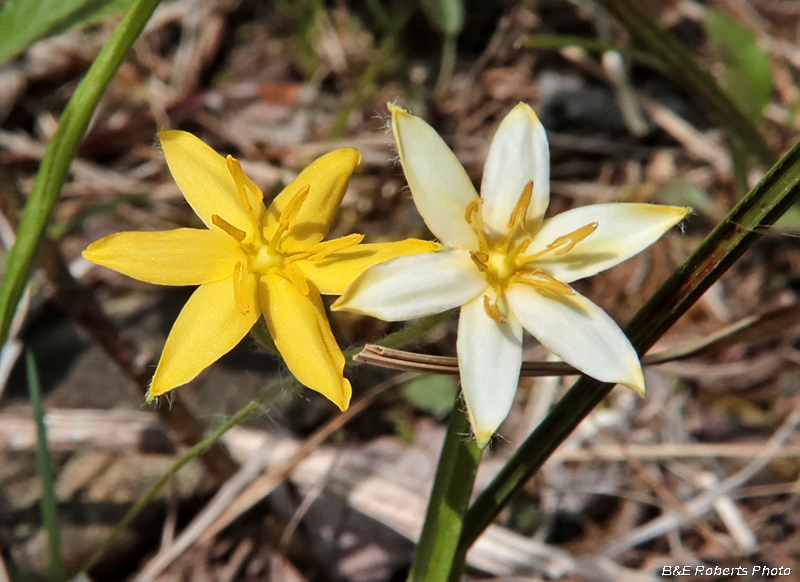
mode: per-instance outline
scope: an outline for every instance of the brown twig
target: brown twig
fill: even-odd
[[[689,358],[757,339],[761,340],[786,330],[800,322],[800,302],[796,302],[791,305],[772,310],[763,314],[747,317],[708,336],[699,340],[692,341],[680,346],[645,355],[642,359],[642,364],[646,366],[658,365]],[[451,357],[426,355],[369,344],[359,354],[354,355],[354,360],[376,366],[411,372],[447,375],[459,375],[457,358]],[[581,373],[570,365],[562,362],[523,362],[520,375],[528,377],[538,377],[576,375]]]

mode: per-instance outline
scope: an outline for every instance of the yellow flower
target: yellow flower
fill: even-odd
[[[644,396],[644,380],[638,356],[620,327],[601,309],[568,284],[612,267],[646,248],[686,216],[691,209],[647,204],[602,204],[577,208],[548,219],[543,219],[549,200],[549,149],[544,129],[532,109],[521,102],[501,122],[488,153],[479,197],[459,161],[431,126],[402,109],[391,106],[392,126],[401,162],[418,209],[429,228],[445,245],[441,251],[394,259],[364,272],[332,306],[393,321],[424,316],[461,306],[457,346],[462,388],[470,420],[479,446],[484,446],[511,410],[521,366],[523,327],[549,350],[584,373],[602,381],[624,384]]]
[[[360,162],[360,153],[354,148],[341,148],[314,161],[265,208],[261,191],[245,174],[236,158],[221,156],[193,135],[178,131],[161,131],[159,135],[170,170],[184,196],[208,229],[183,228],[164,232],[127,232],[111,235],[90,245],[82,255],[89,260],[143,281],[165,285],[199,285],[179,316],[167,340],[147,396],[147,401],[189,381],[239,343],[262,314],[287,366],[300,382],[326,396],[342,410],[347,409],[351,395],[350,383],[343,377],[344,357],[333,336],[320,295],[341,293],[366,268],[399,255],[436,250],[438,244],[412,239],[396,243],[360,244],[364,236],[356,234],[323,242],[353,172]]]

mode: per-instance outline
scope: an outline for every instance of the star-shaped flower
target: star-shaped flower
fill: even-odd
[[[236,158],[224,158],[193,135],[178,131],[162,131],[159,135],[169,168],[184,196],[208,229],[183,228],[164,232],[125,232],[111,235],[90,245],[83,254],[87,259],[140,280],[163,285],[199,285],[180,314],[169,335],[147,396],[148,401],[195,378],[201,371],[234,347],[263,314],[277,347],[291,371],[301,383],[323,394],[344,411],[350,402],[351,386],[343,376],[344,357],[333,336],[320,294],[339,294],[366,268],[399,255],[435,250],[438,244],[412,239],[396,243],[360,244],[364,236],[356,234],[322,242],[347,188],[350,176],[361,160],[355,148],[341,148],[314,161],[265,208],[262,191],[246,176]]]
[[[523,327],[561,359],[600,381],[624,384],[643,396],[645,387],[639,358],[623,332],[604,311],[570,287],[569,283],[608,269],[646,248],[682,219],[691,209],[647,204],[603,204],[577,208],[545,220],[544,216],[549,200],[549,149],[543,127],[529,105],[520,103],[502,121],[491,144],[484,171],[480,198],[460,163],[435,130],[423,120],[391,105],[393,132],[404,171],[418,209],[429,228],[444,245],[443,250],[395,259],[369,269],[356,280],[332,306],[392,321],[424,316],[461,306],[457,347],[463,395],[478,444],[484,446],[509,412],[517,388],[521,363]]]

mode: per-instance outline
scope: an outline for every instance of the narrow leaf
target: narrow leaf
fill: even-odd
[[[460,33],[464,25],[465,14],[464,9],[463,0],[420,0],[420,4],[426,17],[432,25],[446,36],[455,36]]]
[[[37,430],[36,466],[42,485],[42,492],[40,502],[40,509],[43,526],[47,532],[49,567],[49,581],[54,582],[61,582],[66,580],[66,572],[61,552],[61,531],[58,516],[58,503],[55,490],[55,481],[47,435],[44,417],[44,412],[39,380],[34,357],[29,351],[26,356],[27,378],[34,418]]]
[[[750,118],[755,124],[763,123],[763,109],[770,102],[772,90],[772,82],[770,62],[768,57],[757,45],[755,36],[730,16],[716,9],[707,9],[705,15],[705,24],[711,43],[715,48],[723,67],[720,76],[720,83],[723,90]]]
[[[7,269],[0,287],[0,345],[5,343],[13,316],[31,271],[40,239],[49,220],[67,175],[76,150],[96,107],[127,53],[158,4],[160,0],[136,0],[133,6],[124,16],[73,95],[63,113],[54,136],[49,144],[21,219],[16,243],[9,254]]]
[[[132,4],[134,0],[6,0],[0,12],[0,67],[16,55],[24,51],[36,41],[63,33],[74,27],[123,12]]]

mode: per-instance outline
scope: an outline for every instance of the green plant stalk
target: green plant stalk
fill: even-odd
[[[445,35],[441,52],[439,72],[434,90],[434,95],[439,98],[442,96],[453,75],[457,54],[457,43],[458,33],[450,33]]]
[[[81,82],[64,110],[55,133],[49,144],[21,219],[16,243],[9,253],[7,268],[0,290],[0,346],[6,343],[11,322],[28,279],[36,256],[38,244],[53,211],[78,146],[96,108],[108,85],[115,75],[128,51],[142,30],[158,4],[160,0],[137,0],[118,25]]]
[[[478,447],[474,439],[468,439],[470,428],[467,416],[460,408],[457,400],[451,412],[444,443],[441,452],[422,531],[407,582],[441,582],[447,580],[456,554],[464,520],[483,450]]]
[[[156,496],[175,474],[189,462],[200,455],[217,442],[230,429],[240,424],[251,414],[285,390],[295,389],[301,385],[293,378],[289,378],[268,386],[260,393],[204,439],[188,450],[139,498],[99,548],[85,564],[82,569],[85,573],[96,565],[122,532]],[[422,335],[451,315],[452,311],[426,317],[394,333],[387,336],[377,343],[391,347],[400,347],[420,339]],[[362,346],[345,352],[348,366],[356,366],[361,363],[352,361],[352,356],[361,351]],[[259,332],[251,337],[260,342],[263,338]],[[272,339],[267,330],[267,336]]]
[[[788,152],[708,236],[677,271],[668,279],[624,328],[636,351],[642,356],[700,297],[764,232],[800,198],[800,142]],[[512,497],[541,466],[574,429],[609,393],[614,386],[584,376],[579,379],[515,453],[501,471],[468,511],[459,548],[459,558],[454,569],[458,572],[463,566],[466,552]]]
[[[58,515],[58,502],[55,490],[55,480],[44,418],[44,410],[35,359],[31,353],[26,352],[26,369],[32,409],[37,431],[36,466],[42,485],[40,508],[43,526],[47,534],[48,571],[50,582],[64,582],[67,578],[61,550],[61,530]]]
[[[637,39],[659,59],[663,62],[672,78],[707,106],[709,112],[719,124],[726,128],[734,139],[738,139],[744,147],[759,159],[764,166],[773,166],[777,157],[759,131],[747,116],[721,89],[711,75],[698,66],[693,57],[683,44],[659,25],[636,0],[593,0],[619,20],[632,36]]]

